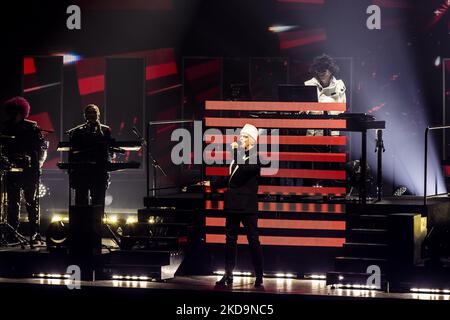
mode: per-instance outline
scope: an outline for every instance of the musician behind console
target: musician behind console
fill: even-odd
[[[75,205],[97,205],[104,206],[105,193],[109,183],[109,174],[106,167],[111,159],[109,144],[112,140],[111,135],[111,129],[107,126],[100,123],[100,110],[96,104],[90,104],[85,107],[84,112],[85,123],[66,131],[69,135],[72,147],[69,156],[69,162],[75,164],[80,164],[80,167],[69,170],[70,180],[70,187],[75,190]]]
[[[25,205],[27,210],[30,229],[30,241],[36,243],[40,241],[39,226],[39,209],[38,194],[40,178],[40,170],[47,156],[47,145],[36,122],[27,120],[30,110],[30,105],[28,101],[22,97],[14,97],[4,103],[5,119],[1,126],[1,135],[11,136],[15,139],[6,140],[3,145],[3,151],[12,166],[21,171],[19,172],[8,172],[6,181],[7,199],[7,221],[16,231],[19,226],[19,222],[21,202],[21,190],[25,199]]]
[[[318,102],[325,103],[329,102],[340,103],[346,103],[346,87],[342,79],[336,79],[336,77],[339,72],[339,68],[334,59],[326,54],[324,54],[314,58],[309,70],[313,77],[303,83],[307,86],[316,86],[317,90]],[[306,131],[308,136],[324,136],[324,130],[314,130],[310,129]],[[309,111],[308,114],[323,114],[323,111]],[[342,112],[337,111],[330,111],[329,115],[337,115]],[[330,135],[335,136],[339,135],[339,131],[331,131]]]

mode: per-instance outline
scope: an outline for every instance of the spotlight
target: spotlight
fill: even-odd
[[[395,196],[399,197],[403,195],[408,195],[409,193],[407,187],[403,186],[397,186],[395,189],[394,187],[393,196]]]
[[[289,31],[294,29],[298,27],[297,26],[279,25],[269,26],[268,30],[274,33],[279,33]]]
[[[110,215],[112,216],[107,215],[104,219],[103,217],[103,222],[107,224],[116,224],[118,223],[118,219],[117,215]]]
[[[441,65],[441,57],[439,56],[437,57],[436,58],[434,64],[437,68],[438,67]]]
[[[82,58],[78,55],[73,53],[56,53],[52,55],[55,56],[63,56],[63,65],[72,64],[80,60]]]
[[[42,183],[39,184],[38,193],[38,198],[42,198],[48,194],[50,194],[49,192],[49,188]]]
[[[63,221],[68,222],[69,220],[70,219],[66,216],[57,215],[53,215],[51,221],[51,223]]]
[[[137,217],[133,216],[129,216],[126,220],[126,224],[134,224],[138,222],[138,221]]]
[[[46,242],[48,251],[63,250],[67,250],[67,241],[69,232],[68,228],[65,223],[61,220],[57,220],[50,223],[46,233]]]

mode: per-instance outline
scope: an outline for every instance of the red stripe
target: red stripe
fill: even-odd
[[[346,179],[346,172],[343,170],[322,170],[300,169],[278,169],[276,174],[272,174],[273,169],[267,168],[261,168],[261,176],[266,177],[300,178],[319,179],[323,179],[342,180]],[[206,176],[229,176],[229,167],[206,167]]]
[[[272,219],[258,219],[258,228],[288,229],[309,230],[345,230],[345,221],[335,221],[313,220],[294,220]],[[206,227],[225,227],[225,218],[217,217],[206,217]]]
[[[23,63],[23,69],[24,75],[28,75],[36,73],[36,70],[34,58],[30,57],[25,57]]]
[[[88,95],[94,93],[103,92],[104,90],[104,83],[105,79],[104,75],[96,75],[98,76],[87,77],[78,79],[79,90],[81,96]]]
[[[346,187],[312,187],[290,186],[280,186],[264,185],[258,187],[258,194],[283,195],[336,195],[342,195],[346,193]],[[211,193],[211,187],[205,187],[205,193]],[[222,194],[226,189],[218,189],[217,192]]]
[[[330,103],[308,102],[264,102],[242,101],[205,101],[205,110],[224,110],[247,111],[310,111],[346,111],[346,103]]]
[[[445,165],[444,168],[444,173],[445,177],[449,177],[450,175],[450,167],[449,165]]]
[[[324,247],[342,247],[345,241],[345,238],[329,238],[307,237],[286,237],[264,236],[260,236],[259,238],[262,245],[289,246],[301,246]],[[214,243],[221,244],[225,243],[225,235],[217,234],[206,234],[206,243]],[[238,237],[238,244],[248,244],[247,237],[240,235]]]
[[[166,63],[155,65],[151,65],[146,67],[146,80],[152,80],[164,77],[171,75],[177,74],[177,70],[176,63],[174,62],[168,62],[170,63]]]
[[[221,60],[216,59],[196,65],[185,68],[186,77],[187,77],[189,81],[192,81],[201,78],[208,76],[206,75],[214,74],[219,72],[221,67]]]
[[[249,123],[261,128],[293,128],[316,129],[346,129],[346,120],[311,119],[265,119],[243,118],[219,118],[205,117],[205,126],[210,127],[220,127],[235,128],[242,127],[246,124]]]
[[[259,194],[274,194],[297,195],[314,195],[318,194],[325,195],[332,194],[339,195],[347,193],[345,187],[313,187],[291,186],[282,186],[260,185],[258,191]]]
[[[327,38],[325,29],[321,28],[321,29],[298,31],[291,32],[279,33],[280,43],[280,48],[284,50],[284,49],[288,49],[301,46],[308,45],[313,43],[325,41]]]
[[[300,203],[263,202],[258,202],[258,211],[264,212],[299,212],[318,213],[343,214],[343,208],[341,204],[336,204],[331,206],[328,204]],[[217,201],[205,200],[205,210],[224,210],[224,201]]]
[[[78,79],[87,78],[95,76],[103,75],[105,74],[106,64],[106,59],[103,57],[98,57],[94,58],[89,58],[80,60],[76,62],[76,66],[77,74]]]
[[[265,144],[278,144],[301,145],[346,145],[347,141],[347,136],[288,136],[284,135],[280,136],[272,136],[260,135],[258,139],[258,143]],[[217,143],[223,143],[223,139],[226,143],[230,143],[238,139],[238,135],[211,135],[207,134],[205,137],[205,141],[207,144],[212,142]]]
[[[278,159],[278,161],[287,161],[320,162],[331,162],[346,163],[346,153],[319,153],[297,152],[260,152],[259,155],[263,158]],[[232,158],[229,152],[223,151],[205,151],[205,160],[212,160],[214,159],[220,161],[231,160]]]

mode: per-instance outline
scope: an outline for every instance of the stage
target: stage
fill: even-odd
[[[82,310],[92,307],[101,310],[103,315],[128,315],[142,313],[142,307],[148,310],[148,315],[157,313],[171,319],[182,319],[189,315],[195,319],[206,318],[241,318],[256,317],[260,319],[288,319],[309,312],[316,315],[331,315],[349,312],[350,318],[360,308],[371,311],[371,315],[383,315],[388,311],[380,306],[408,307],[410,311],[430,306],[429,300],[449,301],[450,296],[436,294],[428,295],[405,293],[389,293],[370,290],[353,290],[333,289],[320,280],[305,280],[264,278],[264,289],[253,289],[253,278],[245,277],[235,277],[235,282],[232,289],[219,289],[214,286],[219,276],[180,276],[166,282],[128,281],[109,280],[105,281],[81,281],[79,290],[69,290],[66,286],[64,280],[48,279],[10,279],[0,278],[0,291],[2,295],[6,294],[10,297],[24,300],[46,302],[63,310],[76,301],[78,306],[83,306]],[[253,306],[253,314],[249,315],[248,306]],[[81,310],[74,307],[73,312],[77,315]],[[345,307],[353,308],[345,311]]]

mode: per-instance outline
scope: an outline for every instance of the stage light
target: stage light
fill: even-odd
[[[112,279],[115,280],[119,280],[138,281],[151,281],[154,279],[151,277],[147,276],[129,275],[112,275]]]
[[[436,58],[434,63],[435,67],[439,67],[441,64],[441,57],[439,56],[437,57]]]
[[[403,186],[399,186],[394,189],[393,196],[397,196],[398,197],[403,195],[407,195],[409,193],[407,187]]]
[[[50,274],[41,273],[37,274],[33,274],[32,276],[36,278],[40,278],[57,279],[70,278],[70,275],[66,274],[55,274],[57,273]]]
[[[277,33],[289,31],[294,29],[298,26],[296,26],[279,25],[269,26],[268,30],[272,32]]]
[[[425,288],[411,288],[410,290],[411,292],[424,293],[435,293],[446,294],[450,294],[450,290],[448,289],[443,289]]]
[[[107,215],[104,219],[103,217],[103,222],[107,224],[116,224],[118,223],[118,219],[117,215],[110,215],[112,216]]]
[[[314,274],[310,274],[312,275],[305,275],[305,279],[323,280],[327,279],[326,278],[326,275]]]
[[[67,227],[62,220],[53,221],[49,226],[46,233],[46,241],[48,251],[66,249],[67,245],[67,241],[69,232]]]
[[[379,288],[378,288],[374,285],[356,284],[336,284],[335,286],[338,288],[353,289],[358,290],[362,289],[371,290],[381,289]]]
[[[70,219],[66,216],[57,215],[53,215],[51,219],[51,223],[63,221],[68,222],[69,220]]]
[[[126,224],[134,224],[138,222],[138,220],[136,216],[129,216],[126,221]]]
[[[48,194],[49,194],[49,188],[42,183],[39,184],[38,193],[38,198],[42,198]]]
[[[78,55],[73,53],[56,53],[52,55],[55,56],[62,56],[63,58],[63,64],[65,65],[72,64],[80,60],[81,60],[81,56]]]

